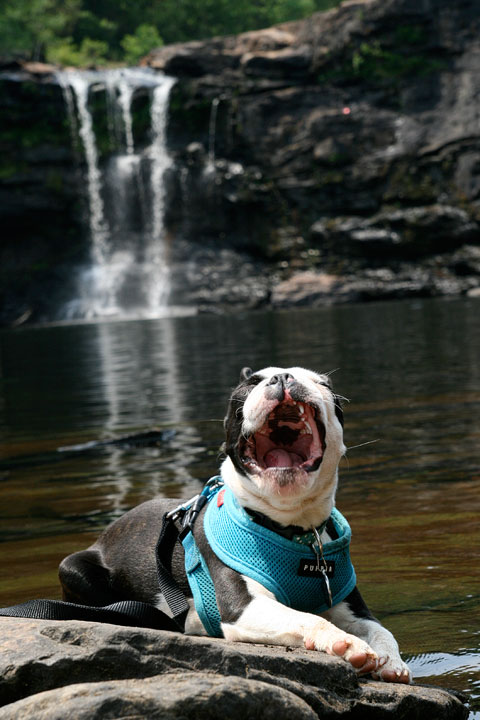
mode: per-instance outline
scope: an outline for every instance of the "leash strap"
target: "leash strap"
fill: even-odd
[[[149,604],[135,601],[123,601],[102,607],[88,606],[62,601],[43,599],[35,599],[17,605],[0,609],[0,616],[52,620],[77,620],[115,624],[125,626],[145,627],[159,630],[178,631],[178,628],[173,620],[160,610]]]

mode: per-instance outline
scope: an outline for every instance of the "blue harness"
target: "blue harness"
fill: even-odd
[[[216,555],[229,567],[258,582],[273,594],[280,603],[300,611],[318,614],[341,602],[355,587],[356,577],[349,553],[351,531],[348,523],[338,510],[333,509],[331,516],[338,538],[321,546],[304,544],[301,537],[290,540],[260,525],[241,507],[228,487],[205,487],[208,504],[204,517],[204,527],[207,539]],[[192,532],[188,532],[182,539],[185,555],[185,568],[197,612],[208,635],[222,638],[221,621],[212,580],[204,559],[198,549]]]

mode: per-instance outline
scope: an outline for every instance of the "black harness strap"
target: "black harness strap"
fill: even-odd
[[[185,595],[174,578],[171,571],[171,564],[175,545],[179,539],[180,532],[175,523],[176,516],[167,513],[163,516],[162,527],[155,551],[156,555],[157,571],[160,591],[168,605],[172,614],[172,621],[177,631],[184,632],[185,622],[187,614],[190,608]]]
[[[187,502],[180,505],[163,516],[162,526],[156,549],[157,574],[161,593],[167,603],[178,631],[184,632],[186,619],[190,606],[184,593],[172,575],[172,569],[171,565],[175,546],[177,542],[181,542],[187,533],[193,531],[194,524],[202,509],[207,503],[212,493],[219,485],[224,483],[216,476],[209,479],[205,484],[202,492]],[[177,527],[176,521],[181,521],[181,528]]]

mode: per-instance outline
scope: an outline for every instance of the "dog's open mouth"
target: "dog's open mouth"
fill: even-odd
[[[240,454],[243,463],[250,472],[258,473],[270,468],[297,468],[309,472],[317,470],[322,460],[325,448],[325,428],[318,416],[315,408],[306,404],[290,400],[278,404],[270,413],[262,426],[253,434],[241,441]]]

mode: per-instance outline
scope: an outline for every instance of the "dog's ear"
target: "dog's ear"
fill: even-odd
[[[252,369],[248,367],[245,367],[241,370],[240,375],[240,382],[243,382],[247,380],[251,377],[253,373]]]
[[[343,408],[342,403],[340,397],[333,392],[333,384],[330,377],[327,375],[322,375],[322,384],[326,386],[330,390],[332,394],[335,412],[336,415],[343,429],[344,426],[344,421]]]
[[[335,413],[343,429],[344,425],[344,418],[343,409],[340,397],[334,394],[333,395],[333,399],[335,411]]]

